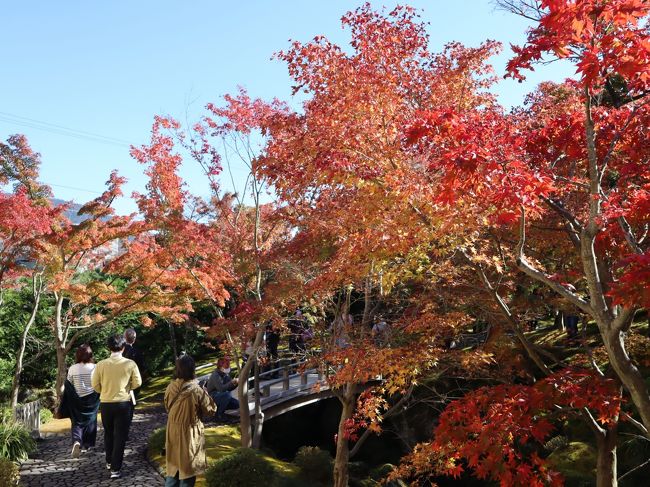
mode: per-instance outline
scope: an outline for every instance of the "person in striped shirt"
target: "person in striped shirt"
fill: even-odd
[[[97,430],[97,413],[99,402],[99,395],[94,390],[91,383],[95,368],[92,349],[88,344],[83,344],[78,347],[75,355],[76,363],[69,368],[67,375],[68,387],[71,385],[77,397],[70,400],[68,404],[72,423],[71,434],[73,443],[72,452],[72,458],[79,457],[80,453],[94,447],[96,442]]]

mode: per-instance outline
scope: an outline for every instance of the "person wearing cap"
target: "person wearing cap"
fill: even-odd
[[[227,422],[227,417],[224,415],[226,410],[239,408],[239,401],[231,396],[230,391],[234,390],[238,384],[238,380],[230,377],[230,362],[229,358],[223,357],[216,362],[217,368],[210,376],[206,385],[206,389],[208,393],[213,399],[217,406],[217,411],[216,420],[220,422]]]

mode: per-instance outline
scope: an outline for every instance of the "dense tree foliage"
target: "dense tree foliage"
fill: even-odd
[[[524,81],[525,71],[549,59],[564,58],[575,64],[577,77],[560,83],[545,82],[533,89],[522,107],[505,111],[491,91],[496,80],[489,60],[501,47],[491,40],[473,48],[452,42],[436,53],[415,8],[376,11],[368,4],[344,15],[341,23],[350,33],[350,46],[339,46],[320,36],[306,43],[296,41],[275,57],[287,65],[294,91],[304,100],[298,109],[280,101],[253,99],[243,90],[207,105],[203,118],[187,129],[170,117],[155,117],[150,144],[131,149],[149,179],[145,194],[134,194],[139,214],[119,217],[111,208],[125,181],[113,172],[103,194],[80,208],[81,223],[73,223],[47,201],[48,189],[38,184],[38,157],[18,135],[1,145],[0,184],[13,184],[13,193],[0,195],[0,284],[13,290],[0,315],[19,308],[0,336],[23,330],[22,350],[30,355],[46,353],[47,327],[58,361],[57,391],[72,346],[93,331],[138,318],[146,327],[159,323],[197,324],[212,337],[224,337],[246,376],[259,373],[261,344],[268,325],[283,330],[296,307],[304,309],[309,327],[309,364],[318,367],[341,404],[334,467],[334,486],[348,485],[348,460],[371,433],[381,433],[382,421],[403,407],[419,382],[454,374],[467,382],[480,377],[487,385],[463,391],[462,398],[439,397],[442,408],[430,440],[415,446],[392,476],[420,480],[469,474],[506,485],[560,485],[563,479],[544,458],[544,445],[568,421],[585,424],[597,449],[598,486],[617,485],[619,431],[650,439],[650,398],[647,382],[649,340],[632,326],[650,304],[650,201],[649,144],[650,43],[648,3],[638,0],[545,0],[531,2],[501,1],[496,3],[533,21],[524,46],[515,47],[506,75]],[[581,345],[571,353],[534,342],[526,327],[559,313],[582,321],[569,338]],[[178,174],[183,162],[201,166],[213,192],[207,200],[193,196]],[[233,156],[244,164],[249,175],[241,194],[225,193],[219,183]],[[245,379],[239,385],[243,446],[259,446],[260,421],[250,423]],[[463,346],[462,335],[486,326],[485,343]],[[32,325],[37,342],[26,340]],[[588,339],[589,322],[598,330]],[[276,199],[265,204],[265,191]]]

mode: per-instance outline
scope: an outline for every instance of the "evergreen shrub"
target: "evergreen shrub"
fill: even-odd
[[[18,485],[19,479],[19,470],[16,464],[10,460],[4,458],[0,458],[0,486],[14,486]]]
[[[154,430],[151,434],[148,440],[148,447],[147,452],[150,457],[163,454],[165,448],[166,438],[166,427],[162,427]]]
[[[328,452],[317,447],[303,446],[298,450],[293,463],[299,467],[301,478],[308,479],[317,482],[328,484],[332,481],[333,469],[332,460]]]
[[[247,487],[271,485],[276,481],[276,472],[274,468],[271,464],[252,449],[242,448],[231,454],[221,458],[212,464],[208,469],[205,476],[207,487]]]
[[[41,407],[40,412],[40,422],[41,424],[45,424],[53,420],[53,414],[51,410],[47,408],[43,407]]]
[[[28,455],[35,450],[36,445],[29,432],[22,424],[11,421],[0,424],[0,457],[13,461],[22,461],[27,459]]]

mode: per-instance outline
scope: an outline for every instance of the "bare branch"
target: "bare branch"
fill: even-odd
[[[630,422],[630,424],[634,425],[644,436],[645,440],[646,439],[650,438],[650,434],[646,428],[642,423],[638,421],[626,412],[621,412],[622,417],[624,417],[626,421]]]
[[[549,287],[568,300],[584,312],[593,316],[593,311],[589,303],[563,285],[553,280],[545,274],[536,269],[528,262],[524,253],[525,241],[525,210],[522,206],[521,212],[520,227],[520,240],[517,249],[517,266],[527,275]]]
[[[621,476],[617,478],[619,482],[629,475],[638,470],[644,467],[649,464],[650,464],[650,459],[649,459],[642,463],[643,464],[638,465]]]
[[[619,216],[617,220],[623,232],[626,241],[628,245],[633,252],[637,254],[642,254],[643,252],[636,238],[632,229],[627,220],[624,216]]]
[[[514,14],[535,22],[537,22],[543,17],[543,11],[540,0],[495,0],[494,2],[497,8]]]

